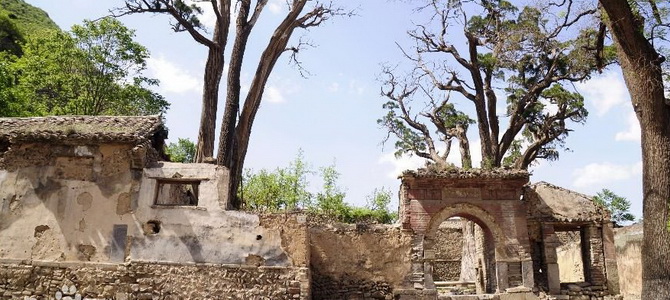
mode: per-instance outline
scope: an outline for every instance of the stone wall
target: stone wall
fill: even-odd
[[[146,263],[135,262],[123,265],[87,263],[44,263],[34,262],[29,265],[18,262],[12,263],[0,262],[0,298],[5,299],[58,299],[57,293],[74,298],[78,294],[80,298],[95,299],[226,299],[309,299],[309,280],[307,268],[283,267],[261,267],[237,265]]]
[[[631,226],[615,229],[615,241],[617,260],[617,265],[619,272],[620,292],[624,297],[625,300],[637,300],[641,299],[641,293],[642,283],[641,281],[642,275],[641,251],[643,234],[643,224],[639,223]]]
[[[313,299],[391,299],[394,292],[401,289],[412,288],[409,282],[410,270],[410,243],[411,235],[397,227],[388,225],[354,225],[333,223],[317,225],[310,228],[312,293]]]

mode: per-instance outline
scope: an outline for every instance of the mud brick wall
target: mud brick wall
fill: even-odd
[[[28,296],[37,299],[54,299],[57,293],[74,298],[78,293],[82,298],[97,299],[227,299],[309,299],[309,288],[308,272],[306,268],[283,267],[260,267],[235,265],[147,263],[133,263],[126,265],[80,263],[39,263],[27,264],[2,262],[0,266],[0,299],[23,299]]]
[[[410,252],[410,245],[411,235],[396,226],[384,225],[360,225],[332,223],[310,227],[310,252],[312,287],[312,299],[392,299],[394,290],[412,288],[408,280],[411,275]]]
[[[437,281],[457,281],[460,279],[463,244],[462,222],[460,220],[444,222],[436,232],[435,241],[435,260],[433,272],[434,280]]]

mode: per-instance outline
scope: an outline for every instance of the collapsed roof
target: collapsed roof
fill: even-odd
[[[610,220],[610,216],[605,208],[593,202],[591,197],[574,191],[563,188],[544,182],[538,182],[527,187],[524,193],[524,198],[528,203],[531,216],[542,221],[565,223],[570,223],[579,222],[588,223],[595,222],[599,223]]]

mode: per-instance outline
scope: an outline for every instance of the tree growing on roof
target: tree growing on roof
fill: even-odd
[[[577,36],[568,36],[586,19],[597,12],[596,8],[578,9],[573,0],[541,3],[536,6],[515,7],[508,1],[448,1],[428,0],[419,10],[429,14],[429,23],[419,25],[408,33],[415,43],[411,50],[401,49],[412,67],[411,71],[402,74],[397,68],[385,67],[382,72],[383,79],[382,94],[387,101],[382,107],[388,112],[378,122],[397,138],[397,155],[408,153],[427,159],[439,166],[446,166],[453,140],[459,142],[462,167],[471,168],[470,144],[467,133],[469,126],[476,126],[481,143],[481,167],[488,168],[507,166],[525,170],[537,159],[556,160],[570,130],[569,123],[584,123],[588,114],[583,97],[572,88],[571,84],[588,78],[598,67],[611,62],[612,55],[605,55],[602,61],[596,59],[598,30],[581,29]],[[463,32],[464,45],[457,45],[455,34]],[[505,128],[500,124],[505,119],[509,122]],[[503,104],[505,112],[498,112]]]
[[[237,1],[223,0],[200,1],[203,5],[180,0],[125,0],[125,6],[113,11],[116,16],[141,13],[152,13],[165,14],[172,17],[172,28],[178,32],[187,32],[195,41],[208,48],[208,55],[205,67],[201,118],[196,149],[196,162],[201,162],[213,155],[220,82],[223,76],[226,48],[231,41],[232,45],[228,59],[227,87],[217,155],[217,164],[230,168],[230,191],[229,195],[234,207],[239,208],[241,204],[236,197],[254,119],[259,108],[267,81],[277,61],[283,53],[289,52],[294,62],[298,63],[295,56],[306,45],[301,42],[294,46],[287,46],[295,29],[306,29],[319,26],[330,17],[349,14],[333,5],[310,0],[294,0],[286,1],[288,10],[270,38],[259,60],[248,92],[244,98],[241,94],[240,77],[248,40],[268,1],[264,0],[243,0]],[[209,36],[200,20],[203,9],[211,9],[215,15],[213,33]],[[231,15],[236,15],[235,20],[231,20]]]

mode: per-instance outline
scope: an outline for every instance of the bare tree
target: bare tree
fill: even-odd
[[[641,133],[643,172],[643,203],[644,233],[642,251],[642,299],[670,299],[670,150],[670,104],[664,92],[663,67],[666,58],[659,53],[665,38],[663,30],[667,29],[670,25],[667,19],[668,3],[651,0],[637,2],[634,11],[627,0],[599,0],[608,17],[603,18],[613,37],[626,84],[630,93],[632,105],[640,123]],[[647,18],[642,13],[648,13]]]
[[[115,16],[140,13],[155,13],[166,14],[172,17],[172,27],[176,32],[187,31],[195,41],[207,47],[209,51],[205,68],[203,92],[203,102],[195,160],[202,163],[208,157],[213,157],[216,121],[220,82],[223,75],[226,47],[231,38],[233,44],[230,53],[225,106],[219,138],[217,164],[230,168],[230,186],[229,197],[233,207],[239,208],[241,204],[236,196],[250,137],[253,122],[261,102],[266,83],[279,57],[285,52],[291,52],[293,60],[303,45],[287,46],[295,29],[306,29],[318,26],[333,16],[351,14],[331,5],[309,0],[286,0],[288,10],[282,21],[275,29],[257,64],[256,72],[240,111],[241,89],[240,76],[249,37],[268,1],[264,0],[201,0],[192,2],[201,2],[210,5],[216,16],[213,33],[210,37],[198,18],[203,11],[202,6],[182,0],[125,0],[126,6],[112,11]],[[231,11],[236,9],[237,15],[231,27]],[[234,28],[234,37],[229,37],[229,28]],[[308,9],[307,3],[314,3]]]
[[[568,32],[576,31],[579,24],[598,11],[594,8],[578,10],[572,0],[544,3],[540,6],[527,6],[519,9],[506,1],[446,1],[430,0],[420,10],[431,12],[431,21],[408,33],[416,43],[411,52],[402,50],[415,69],[401,81],[391,70],[383,71],[387,78],[384,83],[383,93],[390,101],[383,106],[390,112],[379,122],[400,139],[398,151],[411,152],[436,162],[448,155],[449,145],[441,157],[420,154],[407,145],[415,144],[418,150],[427,149],[428,154],[432,152],[431,141],[435,140],[426,124],[432,124],[439,139],[449,143],[454,137],[461,142],[462,161],[470,155],[462,152],[468,147],[466,132],[468,123],[463,112],[454,110],[453,99],[463,100],[474,108],[474,117],[481,142],[482,168],[507,166],[524,169],[537,159],[558,159],[558,148],[564,146],[565,139],[571,130],[567,122],[584,123],[588,114],[584,106],[583,97],[571,88],[571,83],[587,79],[598,67],[595,44],[599,33],[593,30],[581,30],[578,37],[566,38]],[[509,120],[508,126],[501,131],[498,107],[500,100],[506,100],[507,110],[502,116]],[[450,32],[462,29],[465,45],[457,45],[452,42],[455,38]],[[424,104],[427,109],[411,114],[411,101]],[[481,11],[480,15],[469,16],[467,11]],[[603,64],[608,64],[612,59],[604,56]],[[445,123],[450,123],[451,128],[439,128]],[[438,114],[446,110],[453,110],[450,114]],[[559,7],[564,14],[555,14]],[[449,122],[455,118],[461,122]],[[505,99],[499,99],[504,94]]]

